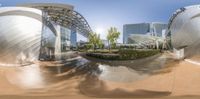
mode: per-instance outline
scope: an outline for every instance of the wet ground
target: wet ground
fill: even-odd
[[[170,95],[170,92],[160,92],[144,90],[139,90],[135,91],[125,90],[126,89],[131,89],[130,85],[135,82],[145,79],[154,74],[161,69],[165,68],[166,64],[170,63],[173,60],[165,54],[163,54],[148,58],[131,61],[117,61],[113,62],[105,62],[97,61],[79,56],[75,58],[71,59],[62,60],[62,61],[37,62],[34,64],[25,66],[5,67],[4,66],[0,67],[0,97],[13,96],[11,95],[18,96],[28,96],[47,97],[51,96],[58,97],[71,97],[75,96],[81,98],[89,98],[93,97],[100,98],[119,98],[142,97],[162,97]],[[126,84],[125,89],[121,87],[122,84]],[[122,62],[127,63],[122,65],[121,64]]]

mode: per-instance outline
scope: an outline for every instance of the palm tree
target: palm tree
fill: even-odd
[[[120,32],[116,29],[118,28],[112,27],[108,30],[107,41],[108,39],[109,51],[110,53],[111,48],[115,48],[116,46],[117,39],[119,38]]]

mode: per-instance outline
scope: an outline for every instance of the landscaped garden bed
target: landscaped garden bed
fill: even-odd
[[[138,50],[128,49],[124,49],[122,50],[116,51],[113,53],[111,53],[107,52],[107,53],[103,51],[102,53],[101,51],[95,52],[90,52],[86,53],[86,55],[92,57],[101,59],[110,60],[130,60],[143,58],[155,55],[161,52],[158,51],[160,50],[145,50],[147,49],[143,50]]]

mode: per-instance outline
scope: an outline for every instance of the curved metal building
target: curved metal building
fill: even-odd
[[[69,50],[70,46],[71,33],[78,33],[86,37],[88,37],[89,32],[91,32],[91,29],[88,23],[82,15],[77,12],[73,10],[73,6],[69,5],[61,4],[41,3],[43,4],[28,4],[20,5],[16,7],[1,7],[0,10],[0,65],[5,65],[24,64],[38,60],[46,60],[53,59],[62,52]]]
[[[200,47],[199,48],[200,42],[200,9],[200,5],[192,5],[194,6],[190,6],[178,9],[177,11],[173,13],[172,17],[171,17],[168,25],[169,35],[171,35],[171,42],[173,47],[177,50],[181,50],[183,51],[178,53],[181,54],[179,53],[185,54],[181,56],[185,57],[192,56],[198,53],[199,53]]]

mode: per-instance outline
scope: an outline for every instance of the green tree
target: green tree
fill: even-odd
[[[116,48],[117,39],[119,38],[120,32],[116,29],[118,28],[112,27],[108,30],[107,41],[108,39],[109,51],[110,53],[111,48]]]
[[[100,33],[97,38],[97,44],[98,48],[102,49],[104,46],[103,42],[100,38]]]
[[[89,36],[89,44],[91,44],[93,48],[94,52],[95,52],[97,47],[100,48],[103,43],[102,42],[100,38],[100,37],[101,36],[96,33],[90,33]]]

